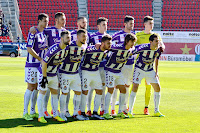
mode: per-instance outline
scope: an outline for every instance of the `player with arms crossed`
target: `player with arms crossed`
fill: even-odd
[[[129,111],[128,115],[129,117],[133,117],[133,116],[132,112],[136,97],[136,95],[139,85],[140,84],[142,79],[145,78],[147,83],[152,85],[154,89],[154,101],[155,107],[154,116],[161,117],[165,116],[161,114],[159,110],[160,98],[160,91],[161,89],[159,81],[158,72],[158,61],[161,54],[163,47],[162,49],[159,45],[159,39],[158,35],[154,34],[152,34],[149,38],[150,43],[138,45],[139,46],[135,46],[134,54],[139,54],[139,55],[136,61],[134,69],[133,84],[132,90],[130,95],[129,104]],[[154,59],[155,61],[155,72],[154,69]]]
[[[80,64],[86,48],[87,48],[86,40],[87,38],[87,31],[83,29],[81,29],[77,31],[77,41],[73,41],[69,47],[69,53],[62,64],[61,65],[59,69],[59,80],[61,87],[62,94],[60,98],[60,112],[61,110],[60,116],[62,119],[67,120],[66,112],[66,99],[70,89],[72,89],[74,92],[74,100],[73,98],[74,110],[73,117],[79,120],[88,120],[90,119],[86,117],[78,114],[79,106],[80,108],[81,96],[81,81],[78,69],[79,69]]]
[[[134,57],[132,54],[128,59],[128,60],[124,66],[121,71],[125,79],[124,79],[126,87],[126,91],[125,102],[123,111],[127,113],[128,113],[127,108],[128,108],[127,105],[129,94],[129,87],[132,83],[133,75],[133,71]],[[124,21],[124,26],[125,26],[124,30],[121,30],[113,34],[112,39],[113,37],[112,42],[113,44],[117,44],[124,43],[124,39],[127,33],[135,33],[132,31],[134,27],[134,18],[131,16],[125,16]],[[116,102],[118,89],[114,89],[114,91],[111,98],[111,114],[112,116],[116,116],[115,109],[115,104]]]
[[[137,39],[136,45],[145,44],[145,43],[149,43],[149,37],[153,34],[157,34],[160,41],[160,43],[164,51],[165,47],[165,46],[160,35],[156,33],[152,32],[154,25],[154,20],[153,18],[149,16],[145,16],[143,22],[144,20],[144,24],[145,28],[143,31],[136,33]],[[150,100],[151,94],[151,85],[149,85],[145,82],[146,87],[145,96],[145,104],[144,113],[145,115],[149,115],[149,111],[148,108]]]
[[[124,43],[118,44],[113,44],[111,47],[111,49],[108,54],[108,58],[105,66],[106,76],[106,86],[108,87],[108,91],[105,98],[105,111],[103,117],[107,119],[111,119],[113,118],[109,113],[109,108],[111,96],[113,92],[114,88],[114,87],[119,88],[120,92],[119,103],[119,110],[117,116],[120,117],[124,118],[128,118],[128,116],[123,113],[123,109],[125,100],[126,89],[123,74],[122,76],[121,70],[124,65],[127,61],[129,56],[130,56],[132,49],[132,48],[136,41],[136,37],[134,34],[130,33],[128,33],[125,38],[125,39]]]
[[[61,33],[61,42],[56,44],[52,45],[47,52],[42,62],[42,68],[40,67],[38,74],[38,78],[40,82],[40,83],[38,86],[39,91],[38,100],[37,98],[39,116],[38,121],[42,123],[46,123],[48,122],[44,119],[43,106],[45,93],[46,93],[48,87],[50,89],[52,98],[51,102],[53,111],[53,116],[55,120],[62,122],[66,121],[62,119],[58,116],[58,111],[57,113],[58,107],[58,90],[57,92],[58,86],[58,79],[57,75],[58,67],[68,54],[69,47],[67,46],[70,44],[71,36],[69,31],[64,31],[62,32]]]
[[[43,57],[45,53],[45,49],[47,48],[45,35],[43,31],[48,25],[49,20],[49,16],[47,14],[41,13],[38,17],[38,25],[36,28],[36,33],[34,34],[29,33],[27,43],[27,51],[28,51],[26,63],[25,68],[25,83],[26,81],[28,86],[24,96],[24,109],[23,118],[26,120],[33,120],[33,118],[38,118],[38,114],[35,111],[35,106],[37,99],[37,92],[38,94],[37,85],[37,72]],[[28,107],[30,99],[31,97],[31,104],[30,117],[28,114]]]
[[[97,25],[98,31],[95,33],[91,35],[90,42],[92,42],[88,45],[94,45],[98,43],[101,43],[101,40],[104,35],[106,35],[108,19],[104,17],[99,17],[97,20]],[[105,82],[105,72],[104,68],[105,60],[103,60],[100,64],[99,66],[99,70],[100,74],[103,87],[102,97],[101,100],[101,104],[100,115],[103,115],[105,99],[105,89],[106,91]],[[91,110],[91,103],[92,99],[93,89],[90,89],[88,94],[87,103],[87,111],[86,115],[90,116],[92,115]]]
[[[103,91],[101,78],[99,70],[99,65],[101,61],[105,58],[107,54],[107,50],[109,50],[111,46],[111,40],[112,40],[111,36],[107,34],[108,35],[104,35],[101,39],[101,45],[98,44],[89,46],[87,48],[83,59],[81,67],[82,73],[82,87],[81,102],[80,107],[81,111],[81,115],[85,115],[86,97],[87,99],[88,90],[90,89],[94,90],[95,88],[96,94],[94,100],[94,104],[93,117],[99,119],[105,119],[101,117],[100,117],[97,112],[101,103],[102,93]]]

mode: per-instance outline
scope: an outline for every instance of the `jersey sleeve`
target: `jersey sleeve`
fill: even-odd
[[[141,44],[143,45],[139,45],[135,46],[135,48],[132,52],[132,54],[138,54],[143,51],[146,50],[150,50],[149,45],[150,44]]]
[[[57,53],[58,49],[57,51],[58,48],[56,47],[55,49],[55,45],[54,47],[52,47],[48,50],[43,59],[44,62],[49,63],[52,57],[55,57],[53,56]]]
[[[27,47],[33,47],[34,46],[35,38],[35,34],[29,33],[28,36],[27,43]]]

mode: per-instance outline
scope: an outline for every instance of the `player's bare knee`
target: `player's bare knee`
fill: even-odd
[[[62,92],[63,95],[67,95],[69,93],[64,93]]]
[[[45,95],[46,93],[46,91],[40,90],[39,93]]]
[[[102,89],[95,89],[96,93],[96,94],[101,95],[102,95],[103,91]]]
[[[77,95],[81,95],[81,91],[75,91],[73,92]]]
[[[139,85],[140,84],[133,83],[132,91],[135,92],[137,92]]]
[[[56,89],[50,88],[51,94],[58,94],[58,90]]]
[[[36,88],[37,90],[37,84],[32,84],[28,83],[28,85],[27,89],[31,91],[35,90]]]
[[[120,93],[126,94],[124,93],[126,93],[126,89],[125,85],[119,85],[118,87],[120,91]]]
[[[88,90],[82,90],[82,94],[87,95],[88,94]]]
[[[108,91],[111,95],[113,93],[114,89],[115,88],[108,88]]]

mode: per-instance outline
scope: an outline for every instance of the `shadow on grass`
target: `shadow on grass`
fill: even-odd
[[[33,127],[38,127],[47,126],[51,124],[64,124],[66,123],[78,121],[79,120],[76,120],[72,118],[68,118],[67,122],[58,122],[52,119],[46,119],[48,123],[41,123],[37,121],[37,119],[32,120],[34,121],[27,121],[21,118],[15,118],[11,119],[6,119],[0,120],[0,128],[12,128],[20,126],[23,127],[28,127],[26,128]],[[128,118],[129,119],[133,119],[144,118],[146,117],[142,117],[136,116],[138,117]],[[118,118],[116,117],[113,119],[111,119],[108,121],[113,120],[122,120],[122,118]],[[91,121],[92,120],[98,120],[91,117],[89,117]],[[154,117],[152,116],[146,116],[149,117]],[[139,115],[141,114],[136,114]]]
[[[66,122],[59,122],[55,121],[52,119],[46,119],[48,123],[41,123],[37,121],[37,119],[32,120],[34,121],[27,121],[21,118],[15,118],[13,119],[6,119],[0,120],[0,128],[11,128],[20,126],[23,127],[39,127],[46,126],[52,124],[65,124],[65,123],[77,121],[78,120],[76,120],[72,118],[68,118],[68,121]]]

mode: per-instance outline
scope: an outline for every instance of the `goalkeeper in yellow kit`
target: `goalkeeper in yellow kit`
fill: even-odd
[[[137,39],[136,45],[144,44],[147,43],[151,43],[149,42],[149,38],[152,34],[156,34],[157,33],[152,32],[154,25],[154,20],[153,18],[149,16],[145,16],[144,19],[144,25],[145,29],[143,31],[136,33]],[[145,94],[145,104],[144,113],[145,115],[149,115],[149,112],[148,108],[150,100],[151,94],[151,86],[150,84],[148,85],[145,80],[146,91]],[[159,38],[160,41],[163,48],[164,50],[165,48],[164,43],[163,43],[160,35],[158,34],[157,34]]]

